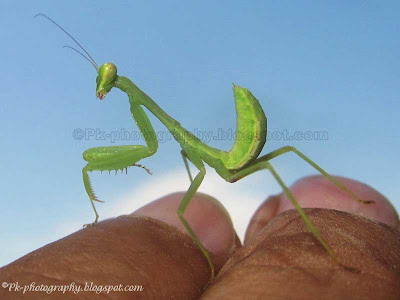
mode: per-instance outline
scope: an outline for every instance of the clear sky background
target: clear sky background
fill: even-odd
[[[99,64],[110,61],[116,64],[120,74],[130,78],[156,101],[163,109],[191,131],[212,134],[210,145],[229,150],[234,140],[217,135],[223,131],[236,130],[232,83],[249,88],[259,100],[268,118],[269,139],[262,154],[286,145],[296,146],[332,174],[350,177],[369,184],[385,195],[400,210],[399,160],[400,136],[398,129],[400,105],[400,24],[398,16],[400,5],[398,1],[232,1],[164,1],[2,1],[0,7],[0,54],[1,62],[0,95],[0,161],[1,168],[0,267],[29,252],[81,228],[82,224],[93,221],[94,216],[82,182],[81,170],[85,164],[81,155],[86,149],[97,146],[125,144],[143,144],[142,140],[135,139],[137,130],[129,112],[128,98],[121,91],[114,90],[101,102],[95,98],[95,72],[93,67],[71,50],[61,48],[64,44],[75,46],[60,30],[44,19],[32,17],[38,13],[46,13],[72,33],[87,49]],[[97,205],[101,219],[128,213],[157,197],[188,188],[189,184],[177,143],[170,139],[162,125],[156,118],[150,117],[161,138],[159,152],[142,163],[154,172],[152,178],[139,168],[130,168],[127,175],[92,174],[92,182],[98,197],[107,203]],[[268,172],[261,172],[235,184],[224,183],[212,170],[208,170],[205,182],[200,190],[216,197],[226,206],[241,237],[251,216],[265,198],[281,191]],[[274,166],[288,184],[316,172],[292,153],[273,160]],[[296,132],[326,132],[328,139],[288,139]],[[83,140],[73,139],[74,129],[82,129],[86,134]],[[92,131],[114,135],[114,140],[91,135]],[[133,132],[133,140],[121,140],[121,132]]]

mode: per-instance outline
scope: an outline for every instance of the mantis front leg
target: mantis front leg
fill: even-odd
[[[95,207],[94,201],[102,202],[95,196],[89,177],[88,172],[95,171],[114,171],[123,170],[133,166],[142,166],[135,164],[140,160],[154,154],[157,150],[158,144],[154,130],[147,116],[142,108],[134,102],[131,102],[131,110],[132,116],[135,120],[145,140],[147,146],[139,145],[114,146],[90,148],[83,153],[83,157],[88,163],[82,170],[85,189],[88,195],[95,214],[95,219],[93,223],[84,225],[86,227],[97,223],[99,216]],[[149,173],[151,173],[145,167],[144,169]]]

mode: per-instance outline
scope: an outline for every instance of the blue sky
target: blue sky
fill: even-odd
[[[181,1],[72,1],[65,2],[39,1],[24,3],[16,1],[3,1],[0,10],[1,63],[0,100],[1,179],[0,245],[6,245],[0,253],[0,266],[9,263],[20,256],[76,230],[94,218],[82,183],[81,170],[84,164],[81,153],[89,148],[102,145],[141,144],[142,140],[122,140],[121,133],[128,132],[135,136],[137,129],[130,115],[127,96],[114,89],[102,103],[95,98],[95,73],[93,67],[75,53],[61,46],[74,44],[61,31],[43,18],[32,18],[36,13],[46,13],[72,33],[87,49],[99,64],[110,61],[116,64],[120,74],[130,78],[156,101],[163,109],[192,132],[212,134],[209,144],[228,151],[234,141],[230,138],[221,138],[221,132],[235,131],[235,114],[232,90],[233,83],[249,88],[260,101],[268,118],[269,139],[263,154],[285,145],[294,145],[331,173],[350,177],[371,185],[391,200],[398,210],[400,194],[398,156],[400,145],[398,128],[400,72],[399,1],[344,1],[326,2],[304,1],[206,1],[185,4]],[[97,195],[107,203],[98,206],[101,219],[126,213],[161,195],[188,188],[188,184],[178,145],[168,138],[160,143],[159,153],[143,162],[154,174],[151,178],[143,170],[131,168],[127,175],[92,174],[92,181]],[[268,195],[279,192],[279,188],[268,173],[257,174],[234,185],[225,184],[211,169],[201,190],[219,198],[232,214],[235,225],[242,235],[252,213]],[[315,174],[313,169],[292,154],[276,159],[273,163],[287,183],[291,184],[303,176]],[[327,139],[305,138],[288,140],[297,131],[307,136],[321,131]],[[167,137],[165,130],[155,117],[150,118],[161,137]],[[75,128],[86,133],[83,141],[72,138]],[[101,132],[113,135],[114,139],[102,137]]]

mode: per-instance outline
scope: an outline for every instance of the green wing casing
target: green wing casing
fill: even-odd
[[[266,142],[267,126],[267,119],[263,110],[259,102],[248,89],[234,85],[233,87],[237,119],[237,130],[234,144],[231,150],[222,154],[221,158],[226,167],[231,170],[238,170],[257,158]]]

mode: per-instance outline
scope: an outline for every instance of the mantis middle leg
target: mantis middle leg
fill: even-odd
[[[193,180],[190,169],[188,162],[188,160],[186,152],[183,150],[181,150],[181,153],[184,163],[186,169],[190,180],[191,183]]]
[[[203,161],[196,152],[190,149],[186,149],[181,151],[191,182],[190,186],[188,190],[184,196],[178,208],[177,212],[178,216],[191,237],[199,248],[203,254],[206,258],[209,265],[211,269],[211,278],[213,278],[215,273],[213,264],[210,257],[209,253],[203,245],[185,218],[184,214],[191,200],[195,194],[203,180],[206,172]],[[195,166],[200,171],[192,181],[192,178],[187,161],[188,158]]]

